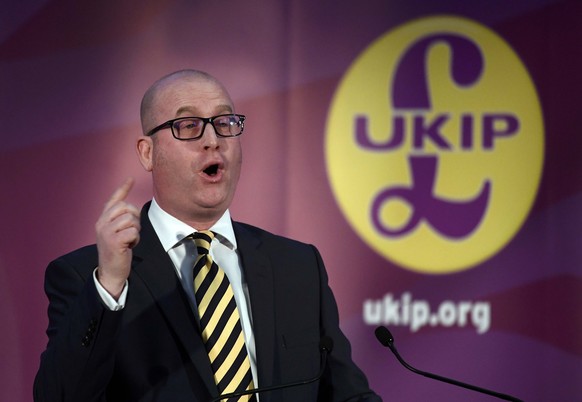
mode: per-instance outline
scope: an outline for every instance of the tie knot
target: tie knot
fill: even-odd
[[[198,254],[209,254],[210,245],[214,237],[214,233],[211,231],[199,231],[192,234],[192,237],[198,249]]]

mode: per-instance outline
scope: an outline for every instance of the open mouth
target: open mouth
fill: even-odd
[[[218,164],[212,164],[203,170],[204,173],[209,176],[212,177],[218,174],[219,166]]]

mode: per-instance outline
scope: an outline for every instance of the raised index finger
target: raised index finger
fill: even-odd
[[[104,209],[106,210],[116,203],[125,199],[129,193],[134,183],[134,179],[130,176],[119,188],[118,187],[107,202]]]

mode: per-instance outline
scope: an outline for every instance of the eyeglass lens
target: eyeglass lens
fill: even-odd
[[[237,115],[226,115],[222,116],[218,116],[210,119],[192,118],[186,118],[175,121],[172,126],[173,131],[176,137],[182,139],[188,139],[200,137],[203,133],[205,122],[209,122],[214,128],[217,134],[221,136],[234,136],[239,135],[242,131],[242,124],[243,120]]]

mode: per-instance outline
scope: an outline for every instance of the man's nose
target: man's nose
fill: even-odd
[[[219,138],[213,125],[209,121],[204,128],[203,134],[200,140],[205,148],[218,148],[219,144]]]

